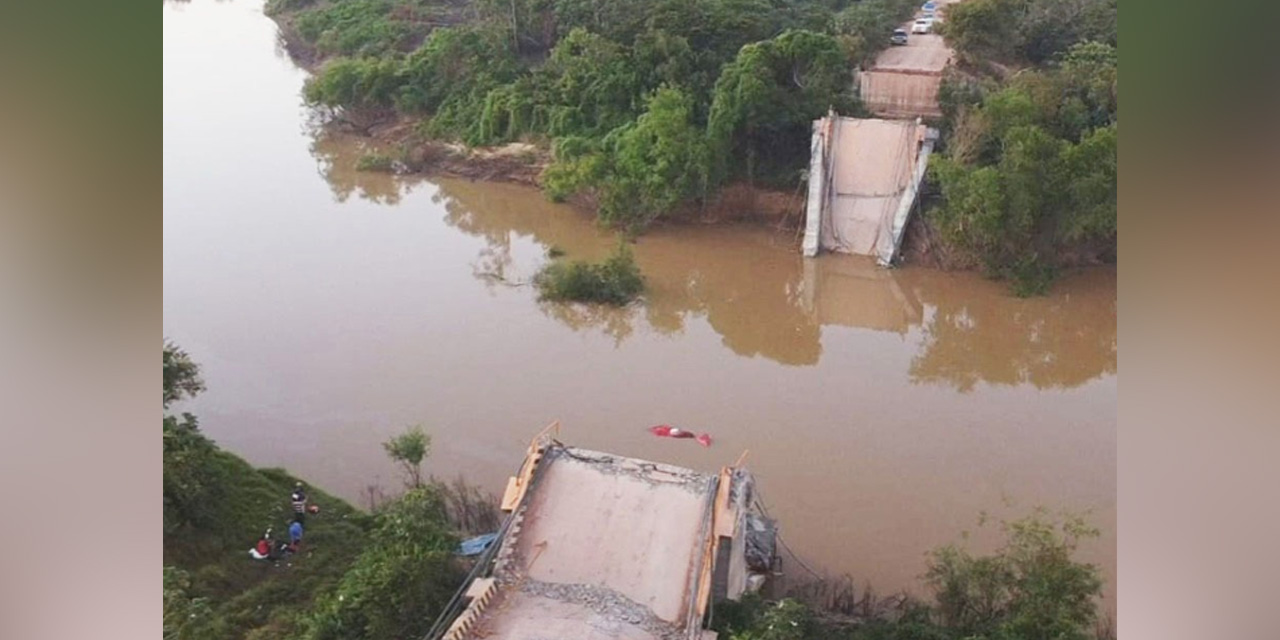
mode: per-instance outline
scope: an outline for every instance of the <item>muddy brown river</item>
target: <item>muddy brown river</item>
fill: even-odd
[[[553,245],[580,259],[603,256],[615,241],[584,215],[524,187],[463,181],[409,179],[353,171],[360,142],[318,136],[299,95],[306,73],[288,59],[258,1],[196,0],[164,3],[164,329],[202,364],[209,391],[188,405],[210,437],[258,465],[283,466],[356,503],[370,484],[392,490],[400,482],[379,443],[410,424],[421,423],[434,435],[429,471],[442,477],[460,474],[496,492],[519,463],[528,439],[552,419],[562,421],[562,439],[573,444],[708,470],[733,463],[744,451],[787,546],[809,566],[887,591],[918,587],[927,550],[972,530],[979,548],[995,538],[973,528],[980,514],[1019,515],[1036,505],[1087,512],[1104,533],[1080,554],[1105,571],[1107,610],[1114,611],[1117,374],[1116,276],[1109,268],[1069,276],[1047,297],[1020,301],[980,276],[908,267],[887,271],[856,257],[800,258],[794,234],[758,225],[676,227],[648,233],[634,247],[650,286],[645,304],[613,311],[539,303],[528,281]],[[713,434],[713,447],[652,437],[645,428],[662,422]],[[784,553],[785,569],[802,577],[806,570]]]

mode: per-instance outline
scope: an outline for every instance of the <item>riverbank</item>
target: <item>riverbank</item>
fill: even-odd
[[[338,160],[350,163],[352,169],[409,175],[463,179],[475,182],[508,183],[544,189],[546,172],[554,159],[546,143],[515,142],[489,147],[471,147],[461,143],[428,139],[415,133],[415,120],[401,117],[392,122],[380,123],[362,129],[342,122],[329,122],[319,134],[333,137],[341,145],[343,139],[356,142],[362,149],[359,155]],[[804,194],[799,190],[785,191],[737,182],[725,186],[704,202],[682,204],[657,224],[706,224],[752,221],[793,230],[803,224]],[[594,215],[600,203],[589,194],[579,193],[568,198],[566,202],[585,214]]]

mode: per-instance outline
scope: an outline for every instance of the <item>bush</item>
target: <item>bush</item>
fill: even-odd
[[[383,110],[391,108],[402,86],[399,63],[392,59],[366,58],[361,59],[339,58],[329,62],[315,75],[307,81],[304,87],[304,96],[308,103],[333,108]]]
[[[555,301],[570,301],[608,304],[622,307],[634,300],[644,290],[644,281],[630,250],[623,242],[603,263],[591,263],[583,261],[576,261],[569,263],[551,262],[533,279],[540,291],[541,299]]]
[[[422,32],[422,27],[412,22],[398,19],[392,14],[398,6],[389,0],[346,0],[321,8],[306,10],[299,14],[296,23],[297,30],[304,40],[316,46],[323,53],[355,56],[375,56],[394,51],[402,47]]]
[[[937,616],[943,625],[960,633],[962,637],[993,638],[1055,638],[1061,640],[1086,640],[1093,636],[1097,620],[1096,599],[1101,593],[1101,583],[1096,566],[1075,562],[1072,557],[1081,538],[1097,537],[1098,532],[1078,517],[1069,516],[1058,522],[1047,519],[1043,509],[1023,519],[1001,525],[1007,536],[1004,546],[993,556],[976,557],[952,544],[933,551],[926,579],[938,601]]]
[[[393,170],[394,160],[391,156],[375,152],[363,154],[356,161],[355,168],[360,171],[368,171],[389,172]]]
[[[307,619],[308,637],[314,640],[349,640],[422,637],[461,583],[465,573],[453,558],[459,540],[448,531],[445,504],[437,488],[428,485],[412,489],[399,499],[389,503],[377,514],[369,545],[360,555],[334,591],[321,598],[314,613]]]

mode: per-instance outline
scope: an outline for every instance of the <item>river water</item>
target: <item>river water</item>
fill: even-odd
[[[562,439],[572,444],[708,470],[735,462],[744,451],[787,546],[809,566],[887,591],[918,587],[927,550],[971,531],[980,550],[997,538],[991,528],[974,529],[980,513],[1014,517],[1035,506],[1088,512],[1103,536],[1082,546],[1081,557],[1100,566],[1106,577],[1106,607],[1114,612],[1117,375],[1115,271],[1092,270],[1066,278],[1049,297],[1021,301],[982,277],[907,267],[887,272],[853,256],[802,260],[793,234],[758,225],[678,227],[645,234],[634,248],[650,286],[646,304],[617,312],[539,303],[527,282],[553,245],[580,259],[603,256],[615,241],[580,212],[547,202],[535,189],[465,181],[406,179],[352,170],[361,143],[318,135],[299,95],[306,73],[290,61],[255,0],[198,0],[164,3],[164,329],[202,364],[209,391],[188,405],[210,437],[258,465],[283,466],[356,503],[370,484],[393,489],[400,480],[378,444],[410,424],[421,423],[435,436],[428,471],[447,478],[459,474],[496,492],[520,462],[528,439],[551,420],[562,421]],[[713,434],[713,447],[651,437],[645,428],[662,422]],[[788,572],[803,576],[806,570],[785,555]]]

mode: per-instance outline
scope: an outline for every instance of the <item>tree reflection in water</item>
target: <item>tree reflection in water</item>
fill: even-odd
[[[979,382],[1002,385],[1030,384],[1040,389],[1072,388],[1105,374],[1116,374],[1117,343],[1114,271],[1098,269],[1062,280],[1049,297],[1018,299],[1006,294],[1000,284],[981,282],[984,295],[974,295],[974,287],[920,286],[916,294],[930,307],[922,348],[912,362],[909,373],[914,382],[947,384],[962,392],[972,391]]]
[[[336,202],[345,202],[354,194],[362,199],[382,205],[394,205],[400,203],[401,197],[423,182],[416,180],[405,180],[391,173],[357,170],[355,166],[358,159],[365,151],[363,142],[352,137],[328,133],[316,128],[313,132],[310,150],[317,163],[319,172],[330,187]]]

